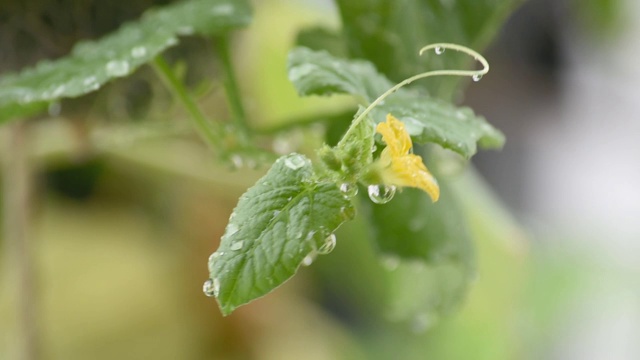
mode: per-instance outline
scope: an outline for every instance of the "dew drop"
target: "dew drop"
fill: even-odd
[[[368,185],[368,194],[372,202],[379,204],[383,204],[387,203],[392,200],[395,194],[396,190],[396,186],[378,185]]]
[[[227,4],[222,4],[212,8],[212,13],[222,15],[227,15],[232,14],[234,9],[231,5]]]
[[[91,77],[85,78],[83,81],[83,85],[90,85],[96,82],[96,78],[92,76]]]
[[[336,245],[336,237],[334,233],[332,233],[326,238],[324,243],[317,251],[320,255],[325,255],[333,251]]]
[[[304,266],[309,266],[314,262],[316,255],[316,254],[317,253],[313,252],[304,257],[301,264]]]
[[[234,251],[236,251],[242,249],[243,245],[244,245],[244,241],[242,240],[234,242],[230,245],[230,249]]]
[[[211,254],[208,260],[208,263],[210,267],[213,263],[214,263],[216,259],[222,255],[224,253],[219,252],[215,252]]]
[[[305,165],[305,160],[303,156],[296,154],[295,154],[284,159],[285,166],[293,170],[297,170]]]
[[[235,169],[241,169],[244,164],[244,162],[242,156],[235,154],[236,155],[232,155],[230,159],[233,167]]]
[[[232,236],[240,230],[236,224],[231,224],[227,225],[227,228],[223,235],[226,237]]]
[[[131,51],[131,55],[135,58],[140,58],[146,55],[147,53],[147,49],[143,46],[135,46]]]
[[[349,220],[354,218],[356,214],[355,208],[350,206],[344,206],[340,208],[340,212],[344,220]]]
[[[435,47],[434,52],[435,50],[436,55],[440,55],[444,53],[445,52],[445,48],[443,47],[437,46],[439,47]]]
[[[357,184],[349,183],[342,183],[339,187],[340,190],[344,195],[348,197],[352,197],[356,196],[358,192],[358,188]]]
[[[109,61],[106,65],[106,71],[108,75],[113,76],[123,76],[127,74],[129,70],[129,65],[127,62],[119,60],[111,60],[113,61]]]
[[[203,291],[206,296],[211,297],[217,297],[219,293],[220,287],[220,283],[218,278],[213,278],[215,279],[209,279],[204,282],[203,287]]]
[[[194,28],[191,26],[180,26],[177,30],[178,33],[182,35],[192,35],[194,32]]]
[[[412,330],[416,333],[422,333],[431,328],[437,323],[438,319],[437,315],[426,312],[418,314],[413,320],[412,323]]]
[[[398,256],[392,255],[386,255],[382,257],[381,262],[382,266],[388,271],[393,271],[397,269],[399,267],[400,263],[400,259]]]
[[[477,82],[481,80],[483,76],[482,74],[476,74],[472,76],[472,80],[475,82]]]
[[[60,85],[55,88],[52,93],[52,97],[56,98],[57,97],[58,97],[65,91],[66,87],[64,84],[62,85]]]

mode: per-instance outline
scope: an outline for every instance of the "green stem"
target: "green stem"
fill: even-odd
[[[228,35],[223,35],[215,38],[216,49],[216,53],[220,60],[224,73],[224,78],[223,83],[228,103],[233,116],[233,120],[239,130],[243,132],[246,138],[250,135],[249,128],[247,123],[246,114],[241,99],[240,93],[235,74],[231,57]]]
[[[478,80],[489,71],[489,64],[483,56],[473,50],[463,46],[449,43],[436,43],[423,47],[419,52],[420,55],[429,50],[440,50],[449,49],[461,52],[471,56],[482,64],[483,68],[479,70],[438,70],[425,72],[406,79],[392,87],[372,102],[353,122],[343,137],[347,139],[361,121],[379,104],[387,97],[402,87],[411,83],[416,80],[434,76],[468,76]]]
[[[190,114],[196,128],[205,141],[214,148],[221,149],[223,146],[223,131],[221,126],[208,120],[198,107],[196,103],[188,93],[184,85],[177,77],[165,60],[160,55],[153,60],[153,68],[173,94],[180,100]]]

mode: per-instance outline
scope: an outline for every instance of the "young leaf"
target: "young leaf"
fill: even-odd
[[[310,162],[304,155],[292,154],[278,159],[268,173],[242,196],[230,219],[218,250],[210,257],[209,267],[213,290],[224,315],[230,314],[237,307],[266,294],[293,276],[305,259],[327,250],[328,242],[336,241],[330,236],[341,224],[354,216],[355,211],[351,204],[333,182],[317,182]]]
[[[468,159],[477,152],[477,144],[486,148],[500,148],[504,142],[504,135],[467,107],[457,107],[444,101],[432,98],[411,89],[400,89],[371,111],[371,117],[375,123],[383,122],[389,112],[404,122],[415,143],[433,142],[452,150]],[[371,63],[365,61],[339,59],[323,51],[317,52],[304,48],[295,48],[289,55],[289,77],[301,96],[312,95],[327,95],[335,93],[347,93],[361,97],[370,103],[394,85],[383,76],[377,72]]]
[[[369,166],[373,162],[374,138],[375,130],[372,123],[368,117],[367,117],[356,126],[348,135],[344,137],[333,148],[326,145],[318,151],[319,156],[324,162],[327,168],[333,171],[332,178],[337,181],[346,181],[354,185],[360,178],[361,172]],[[356,116],[364,110],[361,106]]]
[[[70,55],[55,61],[43,61],[33,68],[27,69],[19,73],[6,75],[0,79],[0,112],[13,108],[15,103],[25,105],[30,103],[51,101],[67,97],[76,97],[96,90],[112,79],[128,75],[140,66],[148,62],[167,48],[177,44],[177,36],[195,33],[210,35],[247,25],[251,18],[251,10],[246,0],[193,0],[179,3],[146,12],[140,21],[126,24],[115,32],[97,41],[89,41],[80,43],[75,46]]]

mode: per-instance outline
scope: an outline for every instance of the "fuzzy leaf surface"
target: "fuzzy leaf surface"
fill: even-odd
[[[341,224],[354,216],[355,211],[350,201],[346,199],[333,182],[317,182],[310,160],[302,155],[291,154],[279,158],[265,176],[242,196],[229,221],[219,248],[209,259],[210,275],[217,287],[217,300],[224,315],[230,314],[237,307],[268,293],[294,275],[306,256],[312,256],[324,245],[326,240]]]

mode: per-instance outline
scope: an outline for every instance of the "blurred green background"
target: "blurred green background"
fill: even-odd
[[[460,189],[476,250],[477,275],[460,309],[436,319],[418,316],[413,322],[394,323],[384,311],[390,289],[383,286],[385,267],[373,252],[366,224],[356,221],[338,230],[336,251],[322,257],[276,291],[222,318],[214,300],[203,295],[202,284],[208,277],[207,258],[215,250],[237,198],[263,174],[266,168],[236,170],[216,160],[190,129],[183,112],[147,67],[90,95],[62,103],[49,109],[49,115],[29,122],[28,156],[35,178],[29,233],[32,243],[36,291],[32,299],[37,325],[37,354],[44,359],[554,359],[637,358],[640,350],[633,340],[640,334],[638,311],[611,313],[611,309],[639,308],[638,268],[632,260],[621,260],[584,237],[583,218],[576,210],[557,211],[568,199],[551,179],[565,176],[538,164],[553,164],[554,153],[544,144],[530,139],[531,133],[542,136],[563,126],[558,113],[539,113],[566,100],[577,59],[604,51],[623,57],[615,49],[629,47],[621,40],[640,31],[626,24],[625,10],[631,2],[598,0],[553,2],[531,0],[515,13],[488,52],[493,72],[471,88],[465,101],[506,133],[508,144],[502,153],[485,152],[474,160],[479,170],[462,170],[450,180],[453,190]],[[266,129],[321,111],[338,112],[354,104],[348,97],[299,99],[286,76],[286,56],[301,28],[317,24],[337,29],[341,22],[330,1],[255,0],[255,18],[251,27],[234,35],[234,55],[246,107],[255,126]],[[0,3],[0,71],[14,71],[42,59],[63,56],[78,39],[98,37],[139,16],[147,7],[167,1],[6,1]],[[202,39],[189,38],[166,54],[199,97],[205,113],[225,116],[224,96],[210,45]],[[6,243],[0,241],[0,359],[18,358],[20,337],[16,300],[16,261]],[[312,151],[321,141],[322,126],[311,126],[272,139],[274,151]],[[618,235],[616,225],[602,226],[598,238],[627,238],[626,245],[637,239],[637,207],[630,207],[629,235]],[[7,131],[2,131],[2,159],[12,157]],[[621,108],[601,96],[602,107]],[[541,168],[544,180],[526,174]],[[536,129],[522,122],[536,118]],[[598,337],[599,331],[623,337]],[[583,168],[584,176],[593,176],[593,169]],[[592,158],[587,147],[582,149],[583,157]],[[578,129],[570,133],[581,140]],[[605,304],[596,301],[605,293]],[[567,45],[576,38],[580,45]],[[638,146],[628,152],[638,155]]]

